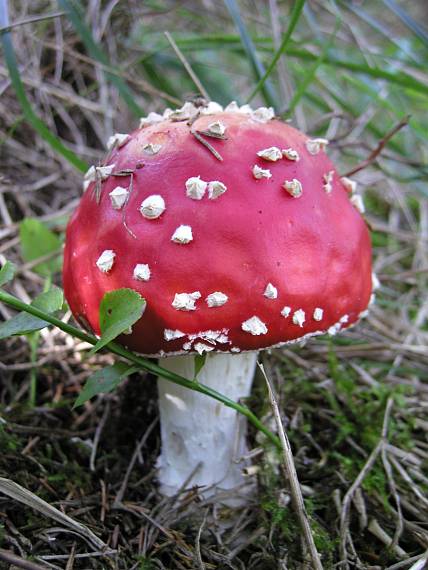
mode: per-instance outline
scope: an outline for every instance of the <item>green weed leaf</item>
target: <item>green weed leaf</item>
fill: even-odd
[[[64,301],[64,297],[62,289],[56,286],[52,286],[48,291],[40,294],[34,300],[31,304],[37,308],[48,313],[53,313],[60,310],[62,308]]]
[[[50,325],[50,323],[38,317],[32,315],[26,312],[21,312],[7,321],[0,324],[0,340],[11,336],[24,335],[40,330]],[[48,313],[53,313],[61,309],[63,302],[63,291],[59,288],[54,286],[48,291],[40,294],[32,301],[31,306]]]
[[[206,354],[199,355],[195,355],[194,360],[194,373],[195,379],[196,379],[199,373],[205,365],[207,354],[205,353]]]
[[[6,262],[3,266],[0,271],[0,287],[12,280],[15,274],[16,270],[16,266],[12,263],[8,261],[6,261]]]
[[[126,331],[136,322],[140,319],[144,311],[146,304],[145,300],[135,290],[123,288],[105,294],[100,305],[100,327],[102,335],[100,339],[89,353],[91,355],[98,351],[125,331]]]
[[[121,362],[118,362],[113,365],[97,371],[88,378],[82,391],[74,404],[73,408],[78,407],[98,394],[111,392],[120,384],[123,379],[139,369],[139,367],[129,365]]]
[[[36,265],[33,270],[43,276],[49,276],[61,269],[62,262],[59,255],[61,247],[61,242],[60,238],[39,221],[31,218],[27,218],[20,223],[20,239],[23,259],[27,262],[32,261],[49,254],[58,251],[58,255],[46,261],[44,261]]]
[[[25,335],[44,328],[49,325],[49,323],[37,317],[35,317],[23,312],[0,324],[0,340],[12,336]]]

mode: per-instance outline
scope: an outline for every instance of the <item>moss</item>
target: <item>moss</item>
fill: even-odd
[[[339,544],[338,538],[332,538],[328,532],[323,526],[313,519],[311,521],[311,528],[313,533],[314,541],[318,551],[322,557],[322,561],[324,568],[332,568],[334,561],[334,555],[335,551]]]
[[[144,556],[138,556],[136,559],[139,564],[138,565],[138,570],[154,570],[155,567],[150,559]]]
[[[0,448],[4,454],[6,451],[13,452],[19,452],[22,448],[22,443],[19,438],[12,433],[7,432],[4,425],[0,423]]]
[[[279,529],[280,533],[280,539],[290,544],[296,535],[296,530],[298,527],[298,523],[289,505],[285,507],[278,504],[278,498],[271,498],[261,501],[261,506],[264,511],[269,514],[270,523]]]

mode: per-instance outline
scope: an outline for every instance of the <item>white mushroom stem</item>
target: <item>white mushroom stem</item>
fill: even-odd
[[[195,485],[205,488],[200,490],[204,496],[212,495],[219,490],[231,489],[244,484],[246,480],[242,473],[245,462],[242,457],[247,453],[246,438],[246,418],[232,409],[205,395],[158,378],[159,403],[160,409],[162,449],[158,461],[160,489],[163,494],[169,497],[184,487],[188,488]],[[204,365],[197,378],[199,382],[212,388],[235,401],[248,397],[250,393],[257,359],[257,351],[240,354],[208,354]],[[189,379],[194,379],[194,355],[164,358],[159,363],[165,368]]]

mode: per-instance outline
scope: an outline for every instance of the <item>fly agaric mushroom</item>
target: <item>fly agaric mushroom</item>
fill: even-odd
[[[118,339],[126,346],[145,355],[162,358],[161,366],[189,378],[194,378],[194,354],[209,355],[197,379],[235,400],[249,396],[258,350],[300,341],[324,333],[334,334],[356,323],[365,313],[372,293],[370,240],[367,228],[351,197],[349,180],[342,181],[325,153],[326,139],[311,139],[274,117],[272,109],[240,107],[234,102],[224,109],[212,102],[199,108],[187,102],[182,109],[150,114],[132,134],[115,138],[104,165],[92,169],[85,179],[86,191],[68,226],[65,251],[64,290],[74,316],[99,334],[99,304],[105,292],[124,287],[138,291],[147,301],[147,308],[130,333]],[[202,395],[159,379],[162,449],[158,464],[162,492],[170,496],[185,483],[228,489],[242,482],[242,465],[237,461],[245,451],[245,429],[234,411]]]

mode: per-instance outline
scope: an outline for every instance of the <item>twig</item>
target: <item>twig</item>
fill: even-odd
[[[195,554],[197,559],[198,567],[199,565],[199,570],[206,570],[206,567],[202,559],[200,543],[200,541],[203,529],[205,525],[208,513],[208,509],[207,509],[201,524],[198,530],[195,543]]]
[[[195,475],[203,465],[202,461],[199,461],[197,465],[195,466],[181,485],[176,492],[171,498],[173,499],[171,506],[175,504],[184,492],[188,490],[189,485]]]
[[[104,412],[96,429],[92,446],[89,465],[90,465],[90,471],[93,472],[95,471],[95,462],[98,445],[101,435],[103,429],[108,418],[110,411],[110,401],[107,402]]]
[[[400,130],[408,124],[410,119],[410,115],[408,115],[403,119],[384,136],[379,142],[377,146],[370,154],[368,158],[363,161],[355,167],[346,173],[340,176],[349,177],[360,171],[364,169],[372,163],[382,151],[391,138]]]
[[[362,493],[361,488],[357,488],[353,500],[354,505],[359,515],[359,520],[360,530],[364,530],[367,526],[368,522],[368,518],[364,498]]]
[[[401,547],[394,543],[394,539],[390,537],[382,527],[381,527],[376,519],[372,519],[369,524],[368,529],[371,533],[388,547],[392,549],[398,557],[403,558],[409,557],[408,555]]]
[[[166,536],[167,538],[177,544],[177,539],[172,530],[167,529],[160,523],[156,520],[151,515],[147,513],[145,507],[136,504],[126,503],[122,503],[118,508],[118,509],[130,512],[145,519],[158,530]]]
[[[222,157],[213,146],[200,135],[199,132],[191,130],[191,134],[202,144],[218,159],[216,160],[223,161]]]
[[[174,51],[198,89],[203,97],[208,101],[211,100],[208,93],[205,89],[197,76],[194,72],[189,63],[177,45],[169,32],[165,30],[164,34]]]
[[[96,558],[108,558],[113,557],[117,555],[117,550],[109,550],[103,552],[99,551],[80,553],[74,555],[75,560],[80,559],[91,558],[89,559]],[[49,560],[69,560],[69,554],[54,554],[52,555],[41,555],[37,557],[40,560],[45,561],[47,564]],[[45,568],[42,569],[45,570]]]
[[[289,482],[291,498],[304,536],[305,541],[311,556],[313,567],[316,570],[322,570],[321,560],[315,544],[304,502],[303,497],[297,475],[290,443],[284,429],[281,418],[279,409],[273,388],[264,370],[263,364],[257,363],[260,369],[266,382],[268,388],[269,396],[275,419],[280,439],[283,452],[284,467]]]
[[[119,490],[115,498],[113,507],[115,507],[119,505],[123,502],[123,498],[128,484],[129,478],[131,474],[138,456],[159,419],[158,415],[152,422],[146,430],[140,441],[138,443],[134,451],[133,455],[126,471],[125,476],[123,480]]]
[[[420,503],[427,507],[428,507],[428,501],[420,490],[418,485],[414,482],[400,463],[396,458],[391,455],[389,458],[393,466],[407,484],[410,490],[416,497]]]
[[[390,490],[395,502],[397,511],[397,522],[395,531],[393,539],[390,548],[394,549],[397,546],[403,531],[404,527],[402,511],[401,507],[400,496],[397,490],[392,470],[391,465],[388,458],[387,453],[385,446],[383,446],[382,451],[382,460],[387,478]]]
[[[404,560],[386,568],[386,570],[399,570],[407,566],[412,563],[415,563],[407,570],[415,570],[419,567],[419,570],[423,570],[425,567],[425,565],[428,561],[428,549],[424,554],[420,554],[416,556],[411,557]]]
[[[228,561],[232,561],[239,553],[243,551],[250,545],[257,543],[258,539],[263,536],[266,536],[266,527],[262,526],[257,528],[251,533],[244,538],[243,539],[241,535],[241,539],[236,547],[229,551],[227,555]],[[244,537],[247,533],[243,533]]]
[[[86,526],[78,522],[45,501],[33,493],[11,480],[0,477],[0,492],[6,495],[12,499],[32,508],[45,516],[50,518],[71,529],[85,538],[91,543],[101,550],[107,550],[107,545],[100,539]]]
[[[54,13],[37,16],[32,16],[28,18],[19,21],[0,28],[0,34],[8,32],[17,27],[38,22],[61,17],[67,14],[62,11],[60,12],[54,12]]]
[[[387,434],[389,419],[393,402],[392,398],[389,398],[386,405],[381,437],[377,445],[373,450],[359,474],[343,498],[342,507],[340,518],[340,544],[341,564],[344,568],[348,568],[347,544],[348,540],[349,513],[351,502],[356,491],[372,468],[375,463],[387,440]]]
[[[25,570],[46,570],[46,567],[24,559],[10,551],[2,549],[0,549],[0,560],[1,560],[18,568]]]
[[[76,542],[74,542],[72,548],[71,552],[67,561],[67,564],[65,570],[73,570],[76,552],[76,548],[77,548]]]
[[[130,182],[128,190],[128,193],[126,197],[125,203],[122,210],[122,222],[125,228],[130,235],[135,239],[137,239],[137,237],[133,231],[131,230],[127,224],[126,217],[126,209],[132,194],[133,190],[133,182],[134,174],[132,171],[130,174]]]
[[[103,524],[105,522],[106,514],[109,509],[107,490],[106,485],[103,479],[100,479],[101,495],[100,516],[100,520]]]

